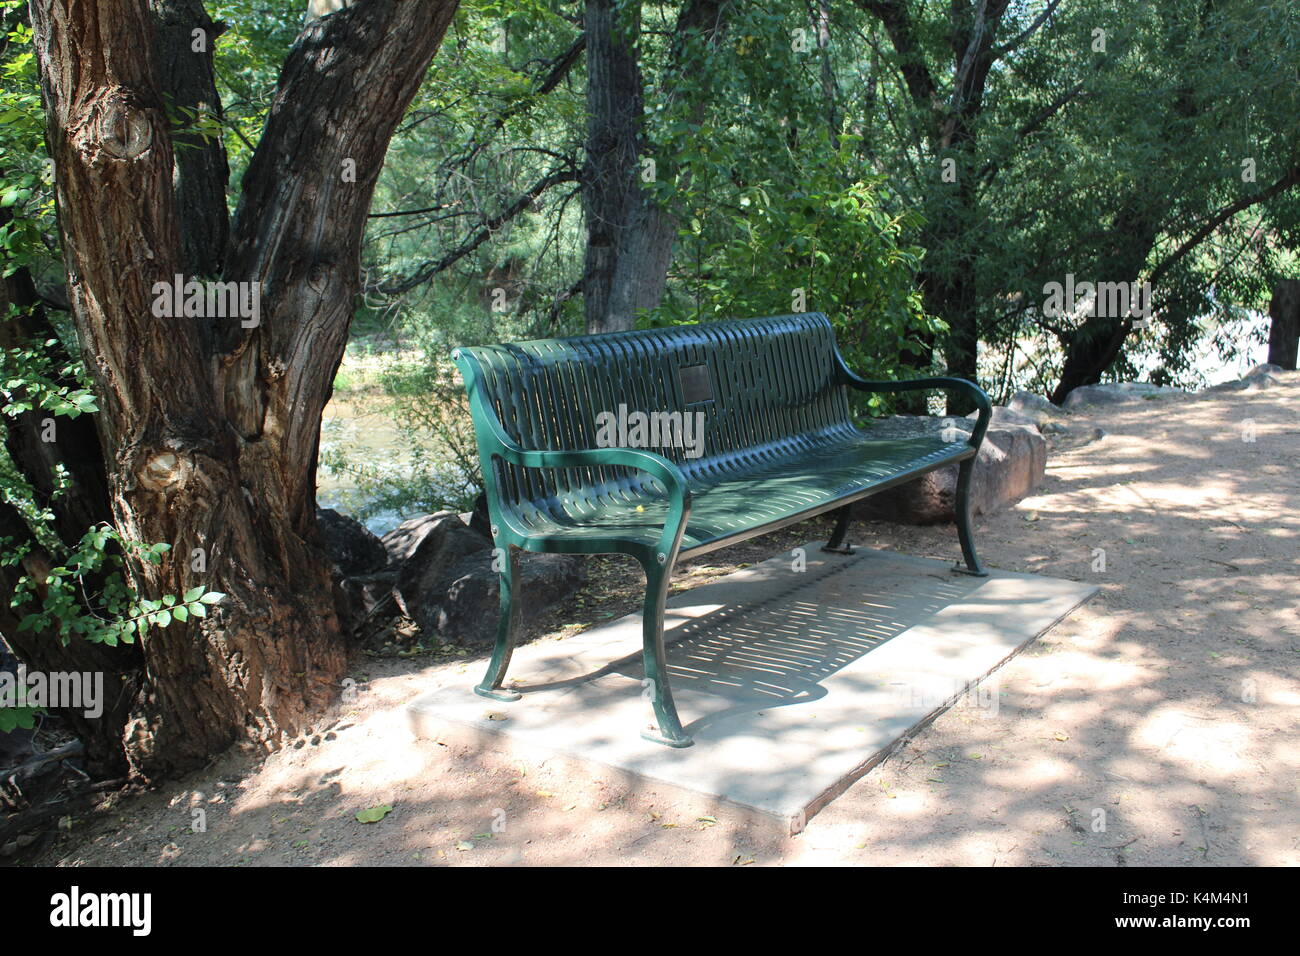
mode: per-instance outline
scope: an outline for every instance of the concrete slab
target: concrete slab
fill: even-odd
[[[581,771],[670,786],[693,798],[738,806],[790,833],[888,755],[895,746],[959,700],[987,714],[996,714],[997,694],[977,683],[1097,591],[1096,587],[1034,575],[997,571],[982,579],[956,574],[946,562],[862,549],[847,557],[820,552],[822,541],[805,545],[803,571],[794,555],[777,557],[669,599],[665,639],[669,644],[670,674],[680,716],[695,745],[678,751],[642,740],[638,731],[654,722],[642,690],[641,615],[632,615],[563,640],[542,642],[516,650],[509,683],[525,696],[516,703],[497,703],[471,693],[479,669],[414,701],[408,709],[415,734],[449,743],[457,739],[519,756],[561,757]]]

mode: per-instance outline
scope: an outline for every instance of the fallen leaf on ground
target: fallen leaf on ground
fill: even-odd
[[[382,805],[361,810],[356,813],[355,817],[359,822],[368,824],[378,822],[386,817],[394,809],[392,805]]]

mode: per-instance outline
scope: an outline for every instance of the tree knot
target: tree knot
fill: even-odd
[[[140,484],[150,491],[161,492],[187,481],[193,469],[191,462],[171,451],[163,451],[149,456],[138,473]]]
[[[113,100],[100,114],[97,121],[97,139],[104,152],[117,159],[134,159],[146,151],[152,143],[153,133],[151,122],[148,114],[131,103],[123,100]]]

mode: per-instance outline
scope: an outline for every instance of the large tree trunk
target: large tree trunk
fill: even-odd
[[[585,14],[587,45],[587,159],[583,174],[583,203],[587,227],[583,291],[587,332],[598,333],[632,329],[637,309],[653,308],[659,303],[666,280],[667,256],[671,254],[671,235],[666,233],[663,217],[655,215],[640,184],[642,146],[643,88],[636,47],[640,26],[640,3],[625,5],[620,12],[615,0],[587,0]]]
[[[1267,361],[1286,369],[1293,370],[1297,368],[1297,354],[1300,349],[1300,280],[1280,280],[1275,283],[1269,310],[1271,321]]]
[[[151,630],[142,640],[149,681],[136,700],[126,750],[134,771],[149,776],[195,766],[242,735],[269,747],[301,731],[333,696],[346,667],[329,570],[314,524],[314,476],[320,415],[341,357],[359,278],[359,247],[366,212],[392,131],[417,89],[455,10],[456,2],[372,0],[308,25],[288,56],[267,126],[247,174],[224,277],[261,284],[261,323],[245,329],[240,317],[164,318],[153,314],[154,285],[185,271],[182,234],[173,184],[173,150],[155,63],[152,22],[143,0],[39,0],[32,5],[70,293],[82,352],[100,400],[99,428],[117,527],[128,540],[172,544],[162,565],[135,565],[136,584],[146,595],[178,594],[198,585],[228,595],[207,619]]]

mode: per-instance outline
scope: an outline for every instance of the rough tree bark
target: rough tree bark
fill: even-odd
[[[224,24],[213,23],[200,0],[149,0],[155,23],[154,53],[158,83],[175,122],[190,128],[198,118],[221,119],[222,108],[215,82],[213,56],[218,37],[224,32]],[[176,201],[180,217],[181,255],[186,275],[219,276],[229,234],[229,220],[226,197],[229,173],[226,153],[220,138],[187,131],[174,135]]]
[[[126,732],[126,755],[134,772],[147,777],[194,767],[241,736],[270,747],[303,730],[333,695],[346,666],[328,567],[314,523],[314,476],[320,416],[342,353],[359,280],[359,250],[364,219],[390,137],[416,91],[455,11],[456,2],[370,0],[308,24],[287,57],[266,128],[247,173],[223,272],[226,280],[261,283],[260,325],[244,329],[239,317],[163,318],[153,315],[154,285],[184,271],[181,219],[173,186],[174,153],[155,55],[153,22],[144,0],[35,0],[31,11],[42,78],[69,290],[82,353],[103,409],[98,422],[116,525],[127,539],[173,545],[164,563],[134,568],[139,589],[154,597],[199,585],[229,595],[207,619],[154,630],[142,639],[149,680],[136,697]]]

